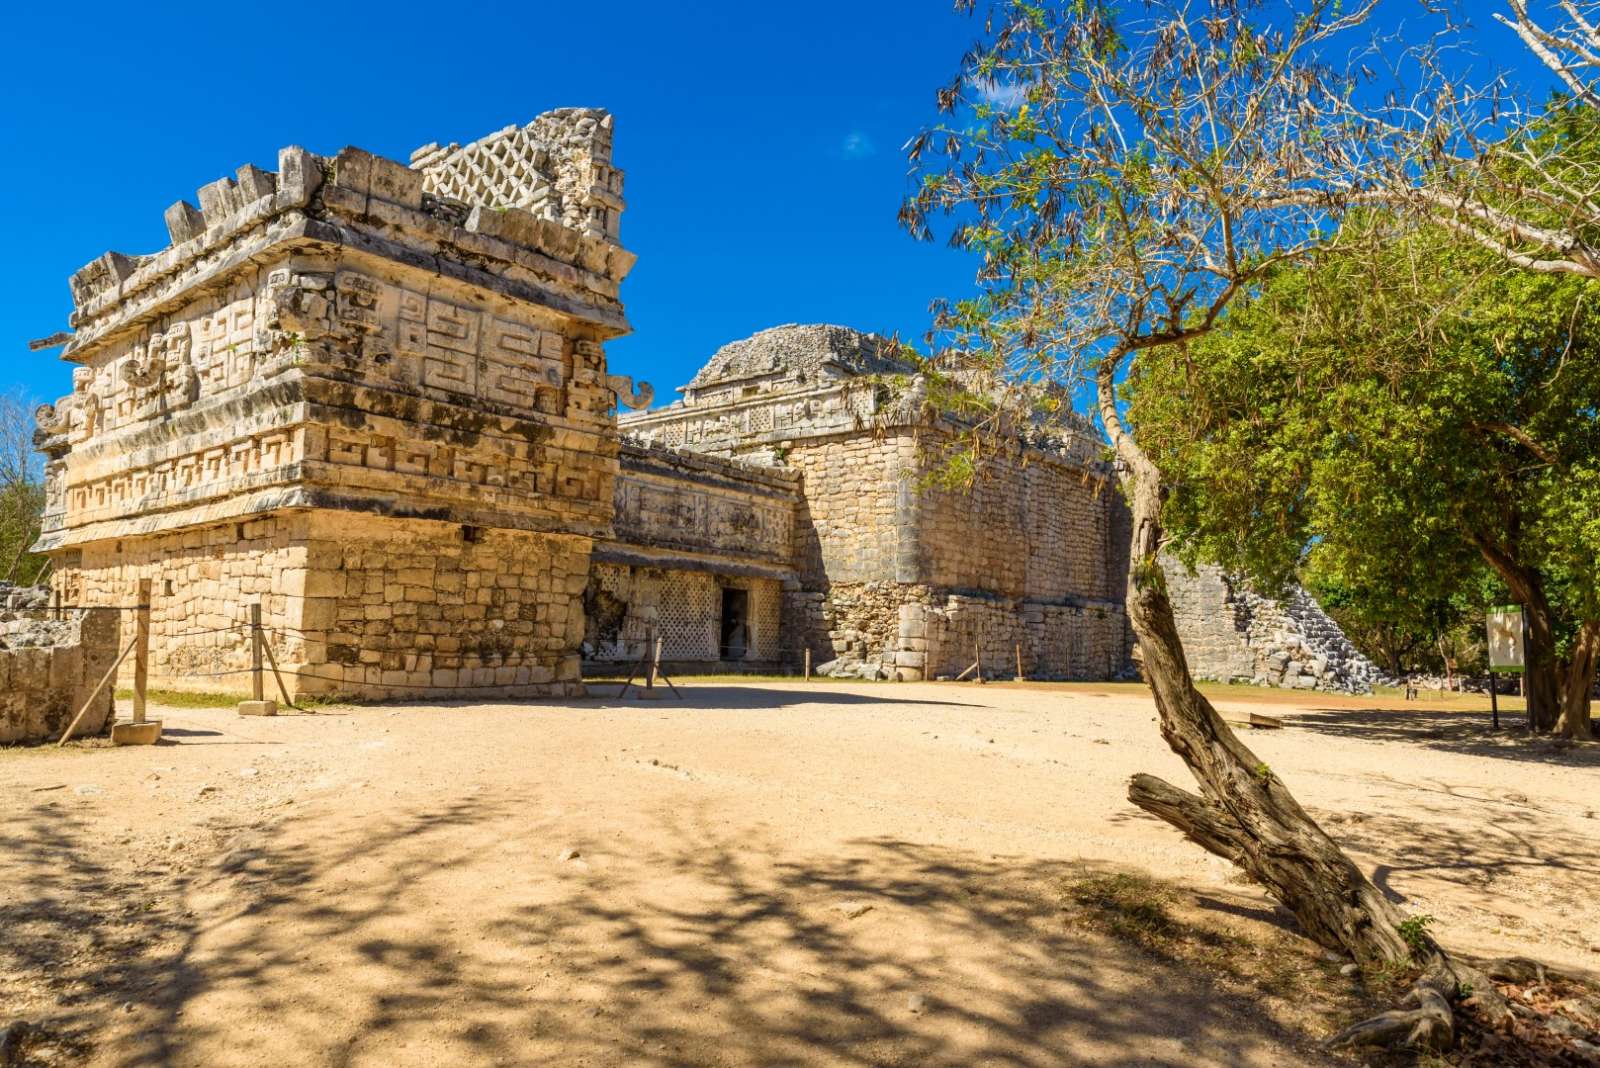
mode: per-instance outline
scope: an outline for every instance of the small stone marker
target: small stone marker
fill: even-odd
[[[276,716],[278,712],[278,705],[276,701],[270,700],[250,700],[241,702],[238,707],[238,714],[242,716]]]
[[[142,722],[127,721],[114,723],[111,732],[111,740],[115,746],[153,745],[160,739],[162,732],[162,720],[146,720]]]

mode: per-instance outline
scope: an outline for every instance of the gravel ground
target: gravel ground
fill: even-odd
[[[682,702],[644,703],[597,698],[562,706],[388,706],[244,720],[229,710],[163,710],[167,740],[160,747],[0,750],[0,931],[0,1017],[42,1024],[37,1064],[240,1065],[1293,1065],[1326,1063],[1296,1031],[1186,973],[1062,920],[1062,885],[1088,869],[1147,872],[1193,888],[1201,905],[1247,928],[1276,922],[1269,905],[1221,864],[1125,802],[1126,777],[1139,770],[1188,781],[1157,735],[1149,698],[1136,688],[761,683],[688,685]],[[1600,750],[1490,739],[1485,715],[1277,692],[1236,705],[1286,716],[1286,730],[1251,732],[1245,739],[1386,890],[1429,916],[1447,945],[1474,953],[1528,953],[1591,976],[1600,966],[1591,892],[1600,869]]]

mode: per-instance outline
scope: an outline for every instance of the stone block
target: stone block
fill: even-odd
[[[162,733],[162,720],[148,720],[142,723],[124,721],[113,723],[111,731],[111,741],[118,746],[153,745],[159,741]]]
[[[202,235],[206,228],[205,218],[201,212],[188,202],[180,200],[165,211],[164,219],[170,240],[175,244],[180,244]]]
[[[276,716],[278,712],[277,702],[273,700],[264,700],[260,701],[249,700],[241,702],[238,706],[238,715],[243,716]]]

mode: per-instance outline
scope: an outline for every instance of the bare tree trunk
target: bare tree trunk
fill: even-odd
[[[1343,951],[1363,962],[1414,962],[1424,973],[1410,996],[1411,1007],[1362,1024],[1341,1036],[1350,1042],[1445,1047],[1454,1042],[1454,1022],[1450,1002],[1469,984],[1490,1000],[1499,998],[1489,979],[1451,959],[1422,928],[1403,928],[1404,918],[1300,805],[1270,767],[1242,744],[1193,683],[1175,623],[1158,554],[1163,542],[1160,515],[1163,494],[1161,474],[1123,427],[1114,402],[1115,361],[1106,361],[1099,378],[1099,407],[1120,461],[1121,479],[1132,513],[1132,541],[1126,607],[1139,644],[1145,677],[1154,697],[1164,738],[1193,774],[1201,790],[1198,797],[1150,775],[1136,775],[1128,788],[1131,802],[1174,825],[1202,847],[1237,864],[1292,913],[1307,936],[1326,948]]]

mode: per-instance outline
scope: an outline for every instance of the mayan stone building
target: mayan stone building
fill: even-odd
[[[885,339],[837,326],[781,326],[721,348],[668,407],[622,415],[622,434],[648,448],[733,461],[736,469],[790,474],[793,520],[783,522],[776,484],[751,537],[729,528],[733,541],[776,546],[786,527],[792,531],[787,561],[773,555],[760,578],[729,573],[708,557],[697,587],[669,576],[636,631],[660,617],[669,659],[704,660],[712,650],[727,651],[730,634],[744,658],[794,665],[807,649],[832,672],[910,680],[958,674],[981,655],[988,672],[1013,673],[1019,648],[1026,673],[1038,677],[1103,679],[1128,670],[1129,638],[1122,605],[1128,539],[1124,509],[1092,434],[1083,428],[1021,436],[987,463],[969,489],[941,489],[929,478],[945,444],[962,428],[929,403],[927,381]],[[626,573],[606,572],[608,588],[639,582],[651,569],[635,565]],[[624,454],[621,486],[635,482],[634,463]],[[687,638],[679,621],[694,619],[704,629]],[[782,634],[769,639],[775,598]],[[748,627],[754,641],[736,642]],[[619,499],[619,516],[632,506]]]
[[[295,690],[397,696],[485,687],[504,694],[555,695],[577,693],[591,548],[610,534],[618,449],[612,407],[629,383],[608,379],[603,343],[629,330],[618,291],[635,258],[618,244],[622,174],[611,166],[612,117],[597,110],[562,110],[464,146],[426,146],[406,166],[351,147],[329,158],[287,147],[273,173],[247,165],[166,210],[170,246],[149,256],[106,252],[72,277],[74,331],[63,357],[76,364],[73,394],[39,413],[49,495],[42,549],[53,560],[56,590],[71,604],[127,604],[140,578],[156,583],[153,685],[239,689],[249,646],[237,627],[251,601],[261,603],[277,657]]]
[[[796,670],[808,652],[825,673],[912,680],[958,675],[978,658],[991,673],[1102,680],[1131,672],[1131,642],[1122,604],[1127,572],[1128,520],[1091,425],[1021,426],[988,451],[970,486],[949,488],[930,477],[965,425],[938,403],[920,366],[882,338],[837,326],[782,326],[722,347],[670,405],[649,411],[651,388],[608,373],[603,343],[628,331],[619,289],[635,258],[618,243],[623,174],[611,165],[612,117],[598,110],[560,110],[465,145],[425,145],[404,165],[350,147],[330,157],[284,148],[276,173],[245,166],[166,210],[171,246],[148,256],[106,252],[71,278],[73,394],[38,412],[49,490],[41,549],[52,559],[54,591],[68,606],[127,606],[144,579],[154,588],[151,682],[161,688],[240,691],[249,686],[250,639],[241,626],[256,603],[290,692],[378,697],[577,695],[585,671],[619,671],[659,641],[669,663],[721,670]],[[1199,584],[1178,612],[1203,670],[1337,689],[1346,658],[1318,652],[1319,628]]]

